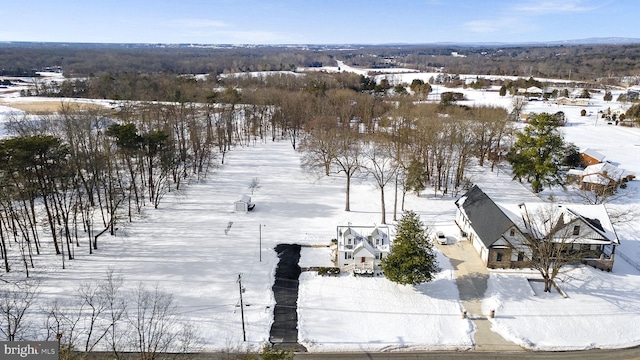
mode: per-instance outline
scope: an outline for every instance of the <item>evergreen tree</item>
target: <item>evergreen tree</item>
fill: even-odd
[[[405,213],[396,226],[396,235],[390,255],[382,260],[382,268],[386,277],[391,281],[405,285],[409,284],[414,285],[431,281],[436,273],[440,271],[432,245],[425,232],[422,223],[414,212],[410,211]]]
[[[579,98],[591,99],[591,95],[588,89],[584,89],[578,97]]]
[[[531,117],[529,125],[525,127],[523,131],[517,134],[517,139],[509,154],[508,159],[512,166],[514,179],[525,179],[530,182],[534,192],[538,193],[547,185],[562,184],[562,178],[560,174],[560,165],[565,158],[566,148],[562,137],[557,130],[557,120],[555,116],[547,113],[542,113]]]
[[[506,86],[504,85],[503,84],[500,88],[499,92],[499,96],[503,97],[506,96],[507,90]]]
[[[625,114],[625,118],[629,118],[634,119],[637,121],[640,120],[640,104],[635,104],[628,109]]]
[[[418,197],[420,192],[426,188],[428,179],[424,164],[420,161],[414,158],[407,169],[407,174],[406,185],[407,189],[415,192]]]

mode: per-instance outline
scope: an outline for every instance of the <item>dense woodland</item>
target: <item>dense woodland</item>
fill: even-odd
[[[386,208],[393,209],[393,221],[403,206],[404,194],[428,190],[454,195],[471,184],[465,173],[470,165],[488,163],[492,166],[505,159],[515,141],[513,119],[523,104],[515,102],[511,114],[505,108],[457,106],[456,91],[442,93],[440,102],[423,102],[431,86],[420,81],[393,87],[384,80],[377,84],[372,78],[353,74],[303,73],[284,72],[262,77],[215,75],[241,70],[289,69],[330,63],[334,53],[359,65],[368,65],[366,56],[346,56],[338,50],[312,50],[273,48],[232,48],[228,49],[103,46],[92,47],[43,45],[30,47],[3,45],[0,61],[3,68],[23,69],[61,64],[66,74],[88,74],[56,84],[35,82],[37,95],[110,99],[113,108],[80,109],[65,103],[55,115],[16,115],[4,126],[9,137],[0,141],[0,250],[5,272],[22,271],[28,277],[34,266],[33,258],[42,253],[55,253],[70,262],[78,251],[90,254],[99,249],[99,237],[115,233],[118,225],[134,220],[144,207],[159,207],[166,192],[181,191],[186,184],[212,175],[211,169],[224,162],[226,153],[239,146],[250,146],[258,142],[286,140],[302,155],[303,168],[320,176],[342,175],[346,184],[345,210],[350,211],[349,190],[352,179],[367,177],[377,185],[381,200],[381,223],[387,223]],[[593,59],[608,47],[561,47],[568,52],[576,52],[578,59]],[[559,49],[542,48],[512,49],[511,62],[527,52],[532,59]],[[531,78],[502,83],[505,92],[540,84]],[[433,80],[453,87],[461,84],[455,75]],[[638,51],[640,47],[622,46],[610,49],[612,54]],[[385,192],[395,193],[393,206],[385,205]],[[495,60],[502,68],[516,71],[509,63]],[[396,50],[385,49],[381,55],[400,56]],[[417,59],[422,56],[417,48],[412,50]],[[188,75],[202,72],[210,75],[198,77]],[[453,49],[436,48],[445,53]],[[532,176],[518,176],[528,181]]]
[[[640,44],[610,45],[550,45],[514,46],[405,45],[383,46],[245,46],[202,46],[107,44],[3,43],[0,47],[0,74],[13,75],[38,70],[61,67],[69,77],[87,77],[118,73],[132,73],[209,74],[216,75],[227,72],[274,70],[292,70],[299,67],[336,66],[335,58],[343,60],[349,65],[374,68],[385,68],[390,66],[407,67],[430,71],[437,69],[453,74],[506,75],[544,77],[588,81],[615,82],[626,76],[640,76]],[[463,56],[452,56],[453,52]]]
[[[428,71],[440,69],[445,72],[455,74],[502,75],[511,75],[525,77],[536,77],[598,82],[613,85],[626,76],[640,76],[640,44],[629,45],[534,46],[488,47],[455,47],[423,48],[417,47],[381,49],[374,53],[362,51],[350,54],[346,62],[354,65],[366,67],[388,67],[388,59],[393,59],[395,64]],[[451,56],[455,52],[460,56]]]

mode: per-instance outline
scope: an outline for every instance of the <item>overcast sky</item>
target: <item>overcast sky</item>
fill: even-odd
[[[464,42],[538,42],[580,39],[595,37],[625,37],[640,38],[640,0],[101,0],[0,0],[0,41],[87,42],[110,43],[189,43],[212,44],[354,44]]]

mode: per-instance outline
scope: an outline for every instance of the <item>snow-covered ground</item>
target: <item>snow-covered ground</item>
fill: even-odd
[[[351,212],[344,212],[344,178],[337,176],[319,179],[304,173],[300,167],[299,156],[286,141],[235,149],[225,157],[225,164],[200,183],[193,182],[182,192],[168,194],[158,209],[145,209],[143,216],[120,228],[116,237],[100,237],[99,251],[89,256],[86,245],[76,249],[76,260],[67,263],[67,270],[61,270],[60,259],[45,255],[36,257],[36,268],[45,279],[40,288],[42,298],[70,298],[82,280],[101,278],[109,268],[123,276],[129,288],[140,282],[158,286],[174,295],[180,313],[197,325],[206,349],[227,349],[247,345],[256,348],[269,339],[274,302],[271,289],[277,258],[273,248],[278,242],[326,246],[335,235],[336,226],[345,224],[372,225],[380,222],[380,199],[375,186],[370,181],[360,180],[352,184]],[[400,349],[466,349],[472,347],[474,328],[470,320],[460,318],[461,304],[449,260],[438,252],[441,271],[432,283],[413,287],[394,284],[381,277],[357,278],[343,274],[337,277],[320,277],[308,271],[301,275],[299,299],[299,339],[312,351],[378,351]],[[497,310],[492,329],[506,338],[535,350],[552,350],[625,347],[640,344],[640,272],[619,255],[612,274],[582,267],[563,276],[560,285],[569,297],[538,293],[527,279],[537,278],[535,273],[517,272],[492,272],[483,305],[484,311]],[[580,107],[549,105],[543,102],[531,102],[524,112],[566,112],[569,123],[563,130],[565,137],[582,148],[593,148],[631,173],[640,174],[640,130],[609,125],[594,117],[579,117]],[[406,208],[416,211],[425,223],[443,230],[449,239],[456,239],[454,197],[435,195],[427,190],[420,198],[408,194]],[[501,196],[515,198],[532,195],[526,186],[511,181],[507,168],[492,173],[486,169],[476,169],[470,173],[473,180]],[[640,242],[635,238],[635,222],[618,225],[616,229],[621,242],[618,252],[635,264],[640,263]],[[251,179],[258,177],[261,186],[253,195],[255,210],[246,214],[233,212],[233,202],[246,192]],[[491,104],[509,107],[512,99],[499,97],[498,93],[459,89],[467,95],[470,104]],[[329,266],[329,252],[326,248],[303,248],[301,266]],[[640,194],[636,179],[612,207],[639,206]],[[237,279],[240,273],[243,280],[247,342],[243,344]],[[594,112],[619,105],[603,102],[600,94],[587,109]],[[560,201],[570,200],[558,190],[545,190],[540,197],[545,198],[552,194]],[[387,191],[388,223],[391,219],[392,191]],[[9,108],[2,108],[0,117],[6,116]]]

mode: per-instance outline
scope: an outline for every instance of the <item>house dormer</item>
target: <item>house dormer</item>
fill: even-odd
[[[387,245],[389,244],[388,235],[387,233],[380,229],[381,228],[376,227],[371,234],[371,241],[372,245],[377,246],[375,247]]]
[[[343,231],[342,236],[342,240],[341,245],[346,249],[353,249],[355,245],[356,245],[359,238],[361,238],[361,235],[356,232],[355,230],[350,227],[347,228],[347,229]]]

